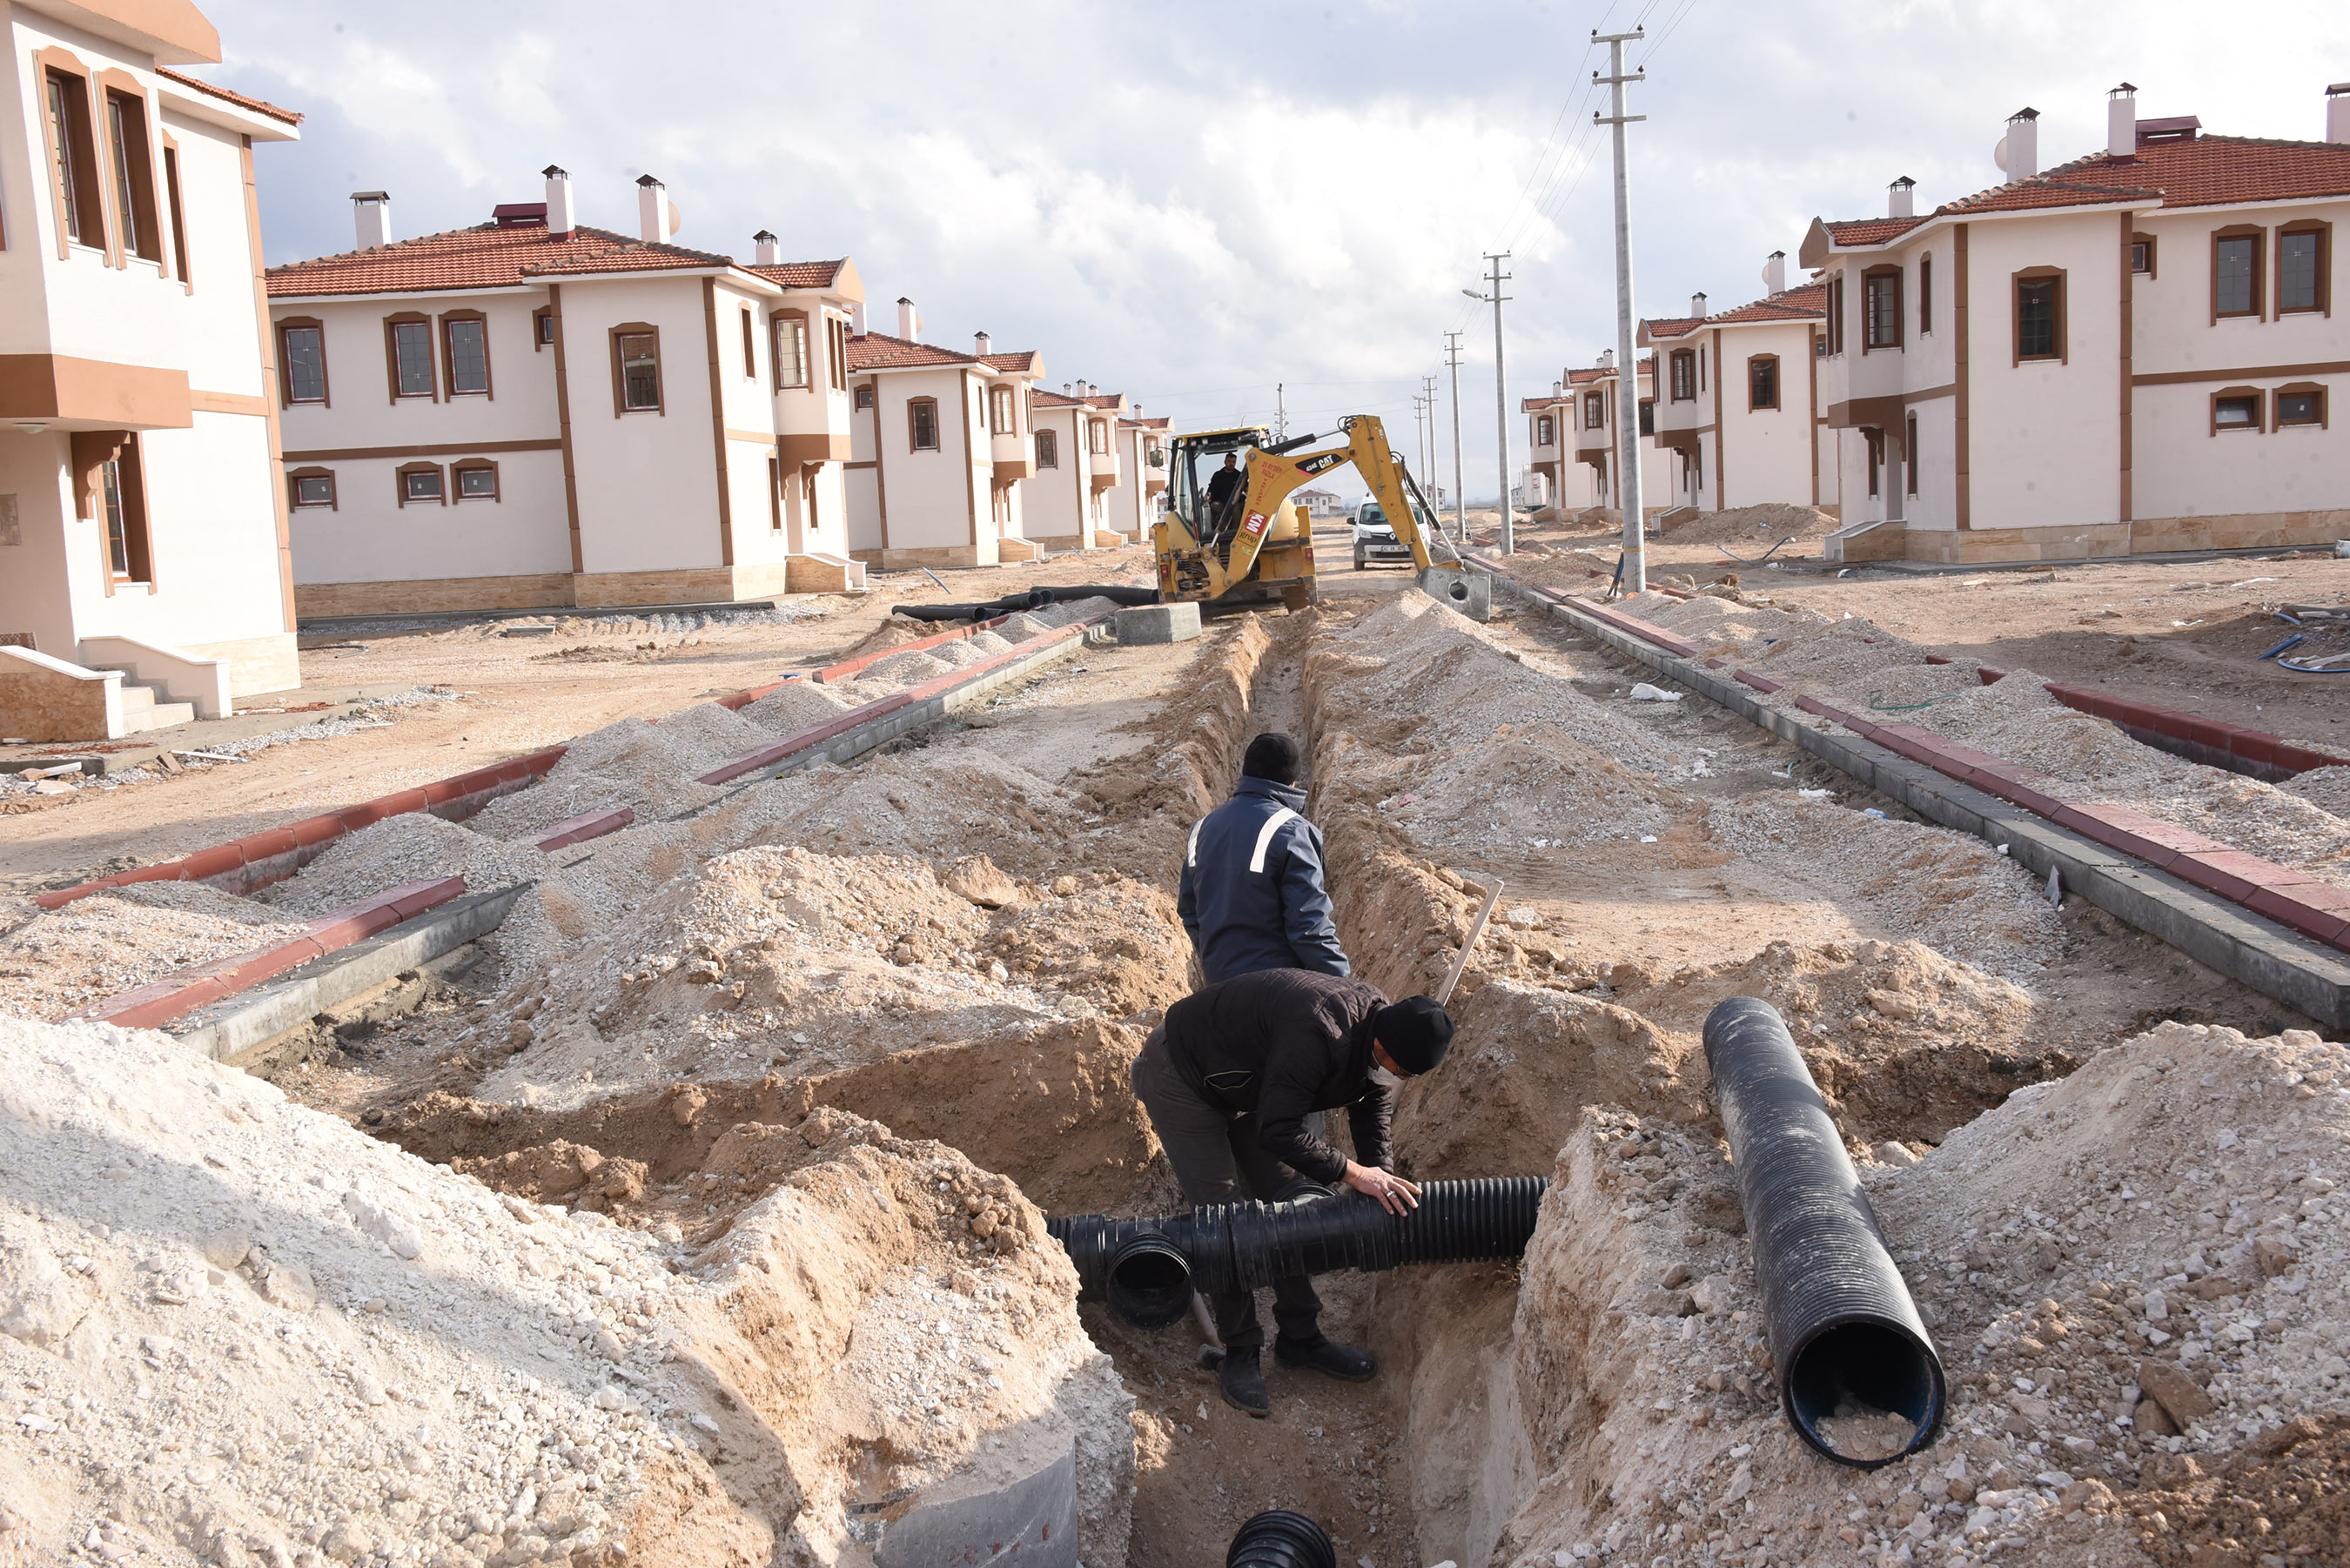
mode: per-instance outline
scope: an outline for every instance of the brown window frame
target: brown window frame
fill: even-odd
[[[827,339],[828,368],[827,380],[831,390],[846,392],[848,389],[847,358],[847,323],[838,317],[827,312]]]
[[[1690,348],[1673,349],[1669,356],[1669,401],[1695,401],[1697,398],[1696,355]]]
[[[2270,429],[2272,433],[2289,429],[2330,429],[2330,410],[2329,389],[2325,384],[2313,381],[2288,383],[2274,389],[2271,395]],[[2281,414],[2282,400],[2288,396],[2309,396],[2314,398],[2317,415],[2314,420],[2286,421]]]
[[[444,472],[439,464],[421,462],[410,462],[395,469],[395,491],[398,506],[403,509],[411,504],[420,505],[433,504],[446,507],[449,504],[449,488]],[[411,475],[428,472],[434,476],[437,494],[429,502],[420,497],[411,502],[408,493],[408,480]]]
[[[2332,258],[2331,224],[2323,220],[2296,220],[2281,225],[2276,232],[2273,254],[2275,317],[2281,320],[2285,315],[2311,315],[2327,317],[2331,316],[2330,278]],[[2313,234],[2318,242],[2314,280],[2316,297],[2312,305],[2288,306],[2284,302],[2284,263],[2285,241],[2289,236]]]
[[[855,389],[854,406],[859,411],[871,410],[876,407],[876,389],[868,382]]]
[[[98,83],[106,139],[105,156],[110,181],[109,189],[116,209],[117,264],[132,254],[161,269],[165,266],[157,189],[153,119],[146,90],[128,73],[116,68],[99,72]]]
[[[2260,389],[2248,386],[2234,386],[2220,389],[2211,393],[2210,399],[2210,434],[2216,437],[2222,434],[2252,433],[2268,434],[2269,397]],[[2249,424],[2222,424],[2218,416],[2222,402],[2245,402],[2251,405],[2253,418]]]
[[[940,452],[943,450],[942,428],[939,415],[939,400],[933,397],[913,397],[905,400],[910,452]],[[919,411],[926,410],[929,415],[931,441],[927,445],[921,441]]]
[[[435,332],[431,317],[418,312],[400,312],[384,317],[383,327],[389,397],[392,403],[421,399],[437,403],[440,400],[438,357],[434,346]],[[421,327],[425,334],[425,367],[432,384],[426,392],[403,393],[400,389],[399,338],[396,328],[404,326]]]
[[[1583,395],[1583,428],[1587,431],[1606,429],[1607,421],[1607,400],[1605,392],[1590,391]]]
[[[447,500],[452,505],[471,501],[503,502],[502,483],[497,462],[487,458],[469,457],[450,464],[447,472]],[[489,493],[469,495],[464,493],[463,475],[487,472],[490,477]]]
[[[153,592],[155,578],[153,543],[142,454],[137,431],[99,431],[73,432],[71,442],[79,514],[97,521],[105,590],[109,596],[122,587],[144,587]],[[120,512],[122,566],[116,566],[116,520],[109,512]],[[113,482],[113,499],[107,496],[109,474]]]
[[[1017,435],[1019,401],[1010,386],[997,386],[991,389],[988,396],[991,435]]]
[[[1905,436],[1904,455],[1905,486],[1907,493],[1911,496],[1918,495],[1917,451],[1918,444],[1918,424],[1916,411],[1910,410],[1905,414]]]
[[[276,322],[278,362],[281,371],[278,380],[282,407],[290,408],[297,403],[307,406],[331,407],[331,383],[328,358],[324,343],[323,320],[315,317],[291,317]],[[298,331],[316,332],[318,344],[319,396],[314,398],[296,398],[293,388],[291,335]]]
[[[2026,363],[2069,363],[2069,286],[2067,270],[2050,266],[2036,266],[2017,270],[2011,277],[2011,329],[2012,368]],[[2054,349],[2054,353],[2027,355],[2022,351],[2022,300],[2023,285],[2053,281],[2055,289],[2053,330]]]
[[[161,135],[163,187],[172,232],[172,247],[175,275],[188,294],[193,293],[193,282],[189,264],[189,254],[180,168],[180,149],[176,140],[167,132]]]
[[[815,369],[810,361],[810,341],[807,312],[796,309],[774,311],[771,321],[774,385],[776,390],[809,389],[815,385]],[[786,366],[796,363],[796,379],[787,379]],[[785,345],[787,336],[793,342],[793,351],[787,355]]]
[[[1551,446],[1556,443],[1555,418],[1548,413],[1537,416],[1534,443],[1538,446]]]
[[[556,312],[552,305],[536,308],[532,315],[532,340],[535,353],[543,351],[553,345],[555,335]]]
[[[334,471],[321,467],[302,467],[286,472],[286,498],[289,510],[323,510],[338,511],[338,490]],[[323,501],[304,501],[301,497],[301,483],[308,480],[324,480],[327,487],[327,499]]]
[[[1750,411],[1782,410],[1783,399],[1783,380],[1780,356],[1773,354],[1756,354],[1747,358],[1747,379]],[[1758,367],[1769,366],[1771,381],[1771,400],[1767,402],[1758,400],[1756,395],[1756,377]]]
[[[1057,432],[1052,430],[1040,428],[1034,431],[1037,469],[1055,469],[1059,466],[1057,450]]]
[[[1905,286],[1903,269],[1897,265],[1884,265],[1863,271],[1863,352],[1891,351],[1906,348]],[[1872,304],[1880,284],[1889,285],[1892,294],[1890,307],[1884,314],[1892,334],[1889,341],[1878,341],[1877,337],[1877,317]]]
[[[1871,498],[1881,494],[1881,475],[1885,461],[1885,441],[1883,430],[1873,427],[1862,427],[1868,471],[1867,493]]]
[[[1918,306],[1919,336],[1931,335],[1933,328],[1932,254],[1929,251],[1920,254],[1918,264],[1919,277]]]
[[[69,259],[73,244],[111,254],[111,244],[92,103],[92,72],[68,51],[52,47],[35,52],[41,97],[38,108],[47,161],[46,183],[49,186],[57,225],[59,260]],[[94,223],[96,239],[88,237]]]
[[[2144,233],[2134,233],[2131,237],[2131,271],[2134,275],[2142,275],[2151,279],[2158,275],[2158,247],[2156,236]],[[2145,265],[2139,265],[2141,259]]]
[[[1108,425],[1107,421],[1088,418],[1087,421],[1087,450],[1089,456],[1109,455],[1111,445],[1108,435]]]
[[[754,306],[748,301],[742,301],[738,304],[743,373],[743,379],[756,380],[756,329]]]
[[[608,329],[608,342],[616,419],[637,413],[650,412],[665,418],[665,379],[660,350],[660,327],[649,323],[632,322],[616,325]],[[650,405],[631,405],[628,403],[622,344],[625,338],[648,336],[651,337],[655,401]]]
[[[2221,319],[2263,319],[2266,308],[2266,231],[2260,226],[2238,224],[2220,228],[2211,232],[2210,246],[2210,317],[2213,325]],[[2248,276],[2249,304],[2245,309],[2221,311],[2220,297],[2220,252],[2222,243],[2241,240],[2251,244],[2251,255]]]
[[[766,459],[769,483],[768,486],[771,515],[771,533],[781,533],[785,525],[784,467],[779,457],[771,455]]]
[[[1845,352],[1846,336],[1846,269],[1839,269],[1827,279],[1825,353],[1830,356],[1840,356]]]
[[[462,308],[442,313],[439,318],[437,333],[442,358],[441,367],[442,383],[449,399],[477,396],[494,401],[494,374],[487,316],[478,309]],[[482,332],[483,385],[477,391],[458,389],[452,327],[468,322],[479,324]]]

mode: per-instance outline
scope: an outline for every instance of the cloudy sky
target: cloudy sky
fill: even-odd
[[[226,57],[204,75],[306,112],[303,141],[261,150],[267,257],[276,264],[350,246],[349,191],[388,189],[401,236],[484,222],[494,202],[540,199],[539,168],[558,161],[574,173],[583,222],[634,232],[636,176],[659,175],[685,217],[680,243],[747,257],[753,232],[772,227],[795,259],[853,254],[884,330],[898,296],[918,300],[931,341],[1041,348],[1053,383],[1087,378],[1190,426],[1269,421],[1283,382],[1294,431],[1370,410],[1409,431],[1420,376],[1438,374],[1448,481],[1451,413],[1443,334],[1461,331],[1464,446],[1471,496],[1493,493],[1495,428],[1492,311],[1464,297],[1491,250],[1506,250],[1509,394],[1533,395],[1614,340],[1608,149],[1593,116],[1594,30],[1646,26],[1632,137],[1638,309],[1679,315],[1699,289],[1720,309],[1758,296],[1764,255],[1795,249],[1812,217],[1878,213],[1890,179],[1914,176],[1922,207],[1998,182],[1990,151],[2015,109],[2039,108],[2045,162],[2102,146],[2106,88],[2130,79],[2145,117],[2196,113],[2212,131],[2304,140],[2323,135],[2324,86],[2350,78],[2350,5],[2294,1],[2228,10],[2150,0],[2125,8],[2070,0],[1789,0],[1765,7],[1727,0],[1479,0],[1362,5],[1066,3],[714,5],[411,0],[365,6],[318,0],[206,0]]]

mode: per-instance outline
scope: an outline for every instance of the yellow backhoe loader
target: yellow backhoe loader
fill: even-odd
[[[1356,414],[1339,421],[1346,444],[1305,451],[1324,437],[1310,434],[1274,444],[1261,426],[1180,434],[1169,443],[1169,506],[1154,532],[1160,601],[1230,605],[1280,599],[1291,608],[1302,608],[1314,598],[1315,579],[1310,523],[1305,507],[1285,504],[1301,484],[1352,462],[1412,557],[1424,591],[1476,619],[1490,614],[1491,577],[1470,570],[1453,542],[1446,537],[1375,416]],[[1234,459],[1234,478],[1219,482],[1227,458]]]

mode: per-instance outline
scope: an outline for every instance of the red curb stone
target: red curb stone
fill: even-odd
[[[536,847],[545,852],[608,835],[631,825],[635,819],[633,808],[627,806],[584,814],[554,825],[546,836],[536,841]]]
[[[2006,671],[1987,666],[1978,666],[1976,671],[1980,683],[1985,685],[1992,684],[2004,678]]]
[[[1752,674],[1747,670],[1742,669],[1733,672],[1736,680],[1752,688],[1766,693],[1775,692],[1783,689],[1785,683]]]
[[[2256,891],[2247,902],[2250,909],[2318,940],[2350,950],[2350,901],[2331,909],[2316,901],[2315,889],[2297,888],[2289,894],[2265,887]]]
[[[244,857],[237,844],[232,843],[199,851],[177,863],[177,880],[201,881],[239,871],[244,866]]]

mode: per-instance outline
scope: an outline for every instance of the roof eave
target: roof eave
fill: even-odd
[[[158,77],[158,91],[164,108],[174,113],[248,136],[255,141],[294,141],[301,140],[298,126],[224,99],[182,87],[165,78]]]

